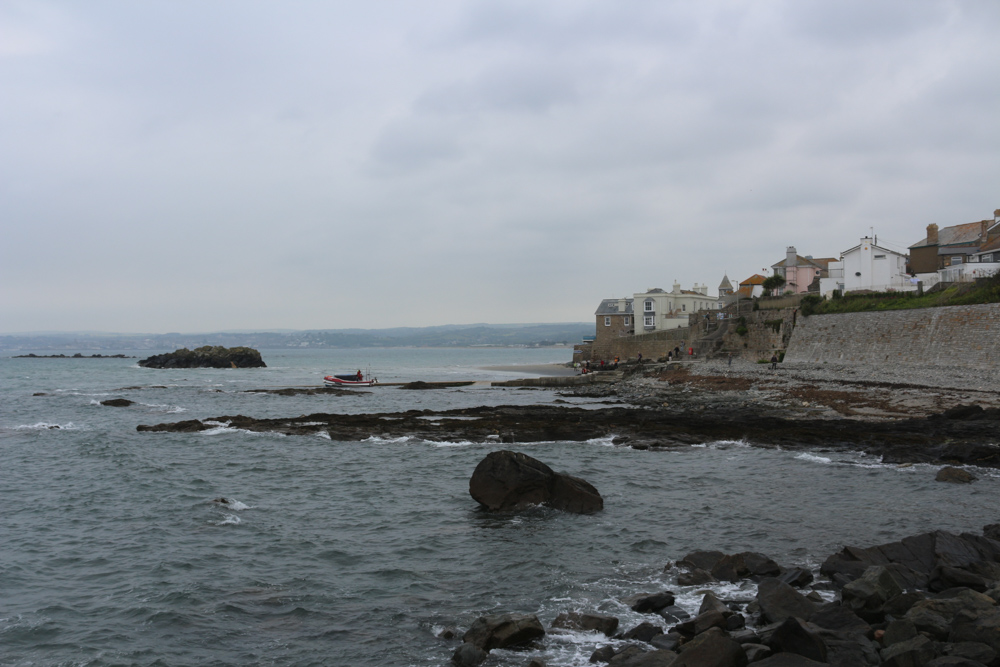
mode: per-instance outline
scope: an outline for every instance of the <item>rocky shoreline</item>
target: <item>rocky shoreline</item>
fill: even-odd
[[[764,667],[996,667],[1000,662],[1000,524],[990,524],[979,534],[936,531],[869,548],[847,546],[827,558],[820,569],[821,581],[810,570],[783,567],[762,553],[725,554],[717,551],[696,551],[665,567],[681,586],[750,580],[758,584],[753,599],[721,599],[707,590],[694,617],[676,606],[673,592],[640,593],[621,599],[622,605],[651,619],[618,633],[619,619],[613,615],[573,611],[558,614],[547,631],[536,616],[529,614],[495,614],[478,618],[465,633],[451,660],[456,666],[471,667],[483,663],[492,649],[543,646],[546,635],[569,630],[594,633],[596,647],[589,662],[619,667],[744,667],[750,663]],[[448,640],[459,634],[450,628],[441,635]],[[540,660],[528,664],[542,667]]]

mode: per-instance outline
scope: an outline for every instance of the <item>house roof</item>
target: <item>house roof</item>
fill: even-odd
[[[752,297],[752,286],[742,286],[733,294],[735,294],[741,297],[750,298]]]
[[[834,258],[808,258],[800,255],[796,255],[797,261],[797,266],[813,266],[822,269],[826,269],[830,261],[839,261]],[[772,265],[772,268],[782,268],[786,266],[787,258],[786,258],[777,263]]]
[[[728,275],[724,275],[724,277],[718,288],[721,292],[721,290],[732,290],[733,286],[728,278]]]
[[[973,222],[941,228],[938,233],[938,246],[957,245],[977,245],[980,239],[983,227],[982,222]],[[908,247],[913,248],[922,247],[930,245],[926,238]]]
[[[990,252],[1000,250],[1000,237],[998,237],[981,246],[978,251],[979,253]]]
[[[754,274],[749,278],[745,280],[740,282],[740,287],[751,285],[761,285],[766,279],[765,277],[759,274]]]
[[[625,311],[619,310],[619,303],[620,299],[603,299],[594,315],[603,316],[621,314],[631,314],[633,311],[633,299],[625,299],[626,302]]]

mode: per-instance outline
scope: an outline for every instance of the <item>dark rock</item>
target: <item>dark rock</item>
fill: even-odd
[[[488,656],[487,652],[477,647],[470,643],[464,643],[458,647],[452,656],[451,662],[460,667],[474,667],[485,661]]]
[[[710,572],[706,570],[697,568],[687,572],[683,572],[678,575],[677,582],[679,586],[695,586],[717,581]]]
[[[883,644],[887,647],[897,643],[911,639],[918,634],[917,628],[911,620],[907,619],[896,619],[887,624],[883,637]]]
[[[777,576],[778,580],[783,582],[796,588],[801,588],[806,586],[814,581],[814,576],[810,570],[802,568],[792,568]]]
[[[940,469],[936,475],[935,480],[940,482],[959,483],[963,484],[970,483],[977,478],[966,470],[950,466],[945,466]]]
[[[679,633],[670,632],[669,633],[657,635],[652,638],[649,643],[659,649],[674,651],[676,651],[680,645],[682,637]]]
[[[738,630],[732,631],[729,634],[734,640],[741,644],[759,644],[761,641],[759,636],[754,629],[747,628],[743,628]]]
[[[988,524],[983,527],[983,535],[987,538],[997,541],[1000,541],[1000,523],[995,524]]]
[[[748,659],[749,663],[754,663],[771,656],[773,652],[770,648],[762,644],[748,643],[743,643],[742,647]]]
[[[811,660],[800,655],[789,653],[779,653],[754,663],[755,667],[828,667],[828,663],[822,663]]]
[[[728,606],[724,603],[712,592],[708,591],[704,596],[698,611],[699,615],[709,611],[717,611],[727,616],[733,613]]]
[[[758,584],[757,600],[760,606],[762,616],[769,622],[781,622],[790,617],[809,618],[816,610],[816,605],[808,600],[792,587],[773,578],[765,578]]]
[[[880,661],[877,644],[860,635],[856,635],[847,639],[839,637],[825,637],[824,639],[827,650],[827,662],[833,667],[858,667],[866,665],[878,665]]]
[[[541,659],[535,658],[528,663],[527,667],[546,667],[546,663]]]
[[[735,582],[748,577],[775,576],[781,574],[781,568],[771,558],[756,552],[742,552],[731,555],[727,555],[717,561],[711,568],[711,573],[717,580]]]
[[[622,638],[628,640],[636,640],[648,643],[655,635],[663,634],[664,628],[649,622],[644,622],[639,625],[622,634]]]
[[[551,628],[558,628],[585,631],[596,631],[612,637],[619,626],[619,619],[609,615],[569,612],[560,614],[552,621]]]
[[[957,656],[940,656],[926,663],[925,667],[987,667],[984,663],[966,658]]]
[[[806,619],[811,623],[820,627],[834,632],[867,636],[871,635],[872,629],[870,625],[849,609],[837,603],[827,603],[818,608],[816,612]]]
[[[684,650],[672,665],[672,667],[745,667],[748,663],[747,657],[741,645],[733,640],[722,632],[713,632],[700,635],[704,639]]]
[[[733,613],[725,618],[725,624],[724,629],[730,632],[742,629],[746,626],[746,619],[741,613]]]
[[[138,366],[163,369],[182,368],[260,368],[266,367],[258,350],[247,347],[239,347],[227,348],[220,346],[205,346],[192,350],[183,348],[167,354],[155,355],[139,361]]]
[[[610,658],[609,663],[618,666],[635,657],[637,657],[647,652],[647,649],[633,644],[634,645],[629,645],[615,652],[613,656]]]
[[[449,640],[455,638],[458,633],[456,628],[449,626],[440,631],[437,635],[438,638]]]
[[[687,620],[691,618],[690,614],[689,614],[681,608],[675,605],[671,605],[656,612],[669,623],[676,624]]]
[[[953,643],[968,642],[976,642],[986,644],[995,651],[1000,652],[1000,609],[995,608],[988,610],[965,612],[956,618],[948,637],[948,641]]]
[[[500,614],[498,615],[484,616],[477,619],[463,637],[464,642],[471,643],[477,647],[488,651],[494,649],[523,644],[544,636],[545,632],[536,615],[516,614]]]
[[[987,665],[994,663],[997,659],[998,653],[989,646],[980,642],[960,642],[944,644],[944,651],[946,655],[960,657]]]
[[[675,597],[671,591],[666,591],[661,593],[651,594],[646,593],[633,595],[622,599],[622,602],[627,605],[634,611],[641,613],[654,613],[669,606],[674,605]]]
[[[594,663],[602,662],[603,663],[609,662],[615,656],[615,650],[613,646],[609,645],[596,649],[589,658],[589,662]]]
[[[100,402],[101,406],[118,407],[126,407],[130,406],[134,404],[134,402],[130,400],[122,398],[116,398],[114,399],[108,399]]]
[[[677,656],[673,651],[665,650],[652,650],[624,659],[619,659],[617,655],[611,660],[610,665],[613,667],[669,667],[674,664]]]
[[[981,406],[969,404],[957,406],[944,411],[941,415],[947,419],[960,420],[981,418],[984,414],[984,410]]]
[[[795,617],[788,617],[771,636],[768,645],[777,653],[785,652],[798,654],[818,662],[826,662],[827,652],[823,639],[819,635],[817,626],[813,626]]]
[[[882,666],[887,667],[921,667],[936,657],[932,642],[926,636],[918,635],[911,639],[894,644],[881,652]]]
[[[719,551],[696,551],[686,555],[682,559],[677,562],[678,566],[687,568],[692,570],[699,569],[709,571],[721,560],[727,555]]]
[[[916,603],[926,598],[926,594],[919,591],[910,591],[894,597],[887,601],[882,610],[886,615],[890,615],[897,618],[905,615],[912,607]]]
[[[470,480],[470,495],[481,504],[491,510],[521,508],[532,505],[545,504],[560,510],[579,513],[588,513],[603,509],[603,499],[593,486],[581,479],[555,472],[542,462],[524,454],[507,450],[489,453],[477,466]]]
[[[927,608],[915,607],[905,615],[905,620],[912,624],[916,629],[923,633],[938,639],[942,640],[947,638],[951,630],[948,620],[939,613]]]
[[[711,609],[690,620],[675,626],[674,630],[686,636],[692,636],[699,635],[712,628],[726,629],[727,616],[717,610]]]
[[[903,593],[908,581],[905,575],[901,576],[899,572],[904,568],[898,565],[890,564],[869,567],[862,576],[845,586],[842,591],[843,604],[863,618],[870,621],[879,620],[884,616],[883,607],[889,600]]]
[[[985,591],[992,582],[983,577],[968,570],[943,565],[939,565],[931,571],[928,582],[928,588],[932,591],[937,592],[959,587],[968,588],[981,592]]]

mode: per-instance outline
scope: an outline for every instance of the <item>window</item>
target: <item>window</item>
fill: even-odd
[[[623,323],[626,327],[627,326],[630,324],[630,318],[626,316],[627,317],[624,317]]]
[[[654,308],[653,307],[653,302],[652,300],[648,300],[644,302],[644,308],[645,312],[653,312]]]
[[[610,326],[611,324],[611,318],[610,316],[606,316],[604,319],[604,322],[605,326]]]
[[[962,264],[963,262],[963,256],[953,256],[951,259],[951,264],[953,265]]]
[[[886,257],[886,255],[882,254],[884,255],[874,255],[874,259],[876,260],[885,259]]]
[[[682,304],[682,312],[686,312],[686,304]]]
[[[655,326],[654,325],[654,316],[645,316],[644,319],[644,326],[649,327]]]

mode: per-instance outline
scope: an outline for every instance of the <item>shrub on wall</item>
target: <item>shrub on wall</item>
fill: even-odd
[[[803,316],[808,316],[814,314],[816,311],[818,306],[824,301],[824,297],[817,295],[807,295],[800,303],[800,311]]]

